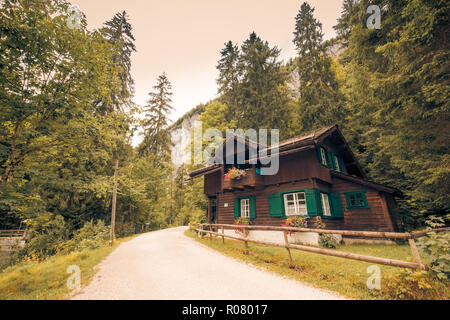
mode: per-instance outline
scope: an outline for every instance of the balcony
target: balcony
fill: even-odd
[[[223,179],[223,189],[229,191],[239,190],[243,190],[246,188],[253,189],[264,185],[263,176],[256,174],[256,170],[254,167],[245,170],[245,175],[237,179],[225,181],[225,176]]]

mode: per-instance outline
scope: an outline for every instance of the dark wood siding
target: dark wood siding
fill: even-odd
[[[218,209],[219,215],[218,223],[230,224],[234,224],[234,199],[249,196],[256,196],[256,218],[251,222],[255,225],[265,225],[280,226],[283,219],[270,217],[269,212],[269,205],[268,198],[269,194],[277,193],[282,191],[286,191],[307,188],[312,188],[312,180],[305,180],[294,183],[289,183],[271,186],[261,190],[234,192],[225,192],[219,195],[218,198],[221,205]],[[225,207],[225,203],[228,203],[228,207]]]
[[[324,219],[328,229],[362,230],[373,231],[393,231],[390,220],[386,218],[386,212],[383,206],[382,200],[379,191],[337,178],[333,178],[331,192],[340,194],[340,196],[344,212],[344,219],[328,220]],[[365,190],[369,209],[348,209],[344,192],[359,190]]]
[[[314,179],[306,179],[292,183],[286,183],[270,186],[262,190],[254,190],[229,192],[225,192],[218,195],[218,223],[230,224],[234,224],[234,199],[249,196],[256,196],[256,218],[251,222],[255,225],[267,225],[280,226],[283,219],[270,217],[268,198],[269,194],[292,190],[307,188],[309,189],[318,188],[324,191],[340,194],[344,215],[344,219],[332,219],[322,218],[325,224],[327,229],[350,230],[389,231],[393,231],[392,225],[389,214],[378,191],[350,182],[333,177],[332,186]],[[347,209],[347,206],[344,192],[357,190],[366,190],[366,195],[369,207],[368,209]],[[224,206],[228,203],[228,207]]]
[[[278,174],[271,176],[264,176],[264,184],[267,185],[296,181],[314,177],[330,183],[331,179],[329,169],[323,166],[318,162],[316,150],[314,148],[308,150],[280,157],[280,166]]]
[[[204,193],[208,196],[215,196],[221,189],[221,185],[222,171],[220,170],[215,172],[205,175],[204,180]]]

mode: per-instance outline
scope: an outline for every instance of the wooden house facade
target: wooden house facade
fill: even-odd
[[[402,195],[399,190],[367,180],[359,164],[338,127],[331,126],[291,139],[279,143],[277,154],[279,158],[279,169],[276,175],[261,175],[261,164],[216,164],[191,172],[191,178],[204,176],[204,192],[209,199],[208,216],[209,223],[233,224],[238,217],[250,217],[252,225],[267,225],[280,226],[285,218],[290,216],[321,217],[327,229],[385,231],[398,231],[401,227],[394,198]],[[225,175],[231,167],[238,167],[245,171],[245,175],[239,179],[226,181]],[[258,151],[262,149],[258,145]]]

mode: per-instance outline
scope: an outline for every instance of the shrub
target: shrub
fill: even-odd
[[[191,229],[193,229],[197,228],[198,224],[207,222],[207,218],[204,212],[204,210],[195,207],[189,210],[191,214],[189,217],[189,225]],[[184,210],[184,209],[185,208],[181,209]]]
[[[100,220],[95,223],[92,221],[86,222],[82,228],[76,231],[72,239],[61,245],[61,250],[68,253],[75,251],[82,251],[86,249],[95,249],[99,248],[104,245],[109,238],[110,232],[109,228],[105,226],[104,222]]]
[[[439,292],[436,287],[436,284],[426,271],[419,271],[406,269],[402,269],[399,273],[394,275],[390,274],[383,280],[382,290],[384,294],[392,299],[402,299],[408,300],[417,299],[422,300],[439,298]]]
[[[120,238],[128,236],[135,234],[135,226],[134,222],[130,221],[129,222],[121,223],[117,224],[115,230],[116,231],[115,233],[116,237]]]
[[[418,240],[418,248],[424,253],[429,256],[430,262],[429,264],[430,274],[440,280],[448,281],[450,278],[450,234],[446,231],[441,233],[432,233]],[[433,228],[445,226],[444,218],[434,216],[430,216],[426,223],[430,229]]]
[[[319,244],[321,247],[334,249],[337,247],[338,243],[337,239],[334,236],[330,234],[321,234],[319,237]]]
[[[68,238],[69,234],[68,229],[63,217],[59,215],[52,217],[43,217],[34,221],[31,229],[30,230],[30,238],[23,249],[18,252],[17,258],[22,258],[40,261],[45,259],[47,257],[56,254],[59,250],[60,245],[64,243]]]

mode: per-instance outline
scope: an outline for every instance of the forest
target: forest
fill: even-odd
[[[187,173],[199,166],[187,164],[177,167],[171,161],[171,132],[180,126],[183,120],[196,114],[203,123],[203,129],[278,128],[282,140],[328,125],[338,124],[370,180],[399,188],[406,196],[398,201],[405,230],[421,229],[427,220],[448,224],[450,209],[449,188],[450,180],[449,35],[449,2],[442,0],[343,0],[341,15],[335,27],[336,37],[325,41],[321,23],[315,16],[314,8],[305,1],[292,16],[292,40],[298,53],[294,60],[281,61],[279,48],[270,44],[251,29],[247,40],[240,44],[225,40],[217,64],[217,99],[195,107],[192,111],[174,123],[170,122],[173,91],[169,76],[162,72],[149,90],[148,103],[142,107],[133,103],[134,83],[131,73],[132,56],[136,49],[131,22],[125,11],[119,12],[98,29],[89,30],[84,15],[75,29],[67,25],[69,2],[48,0],[4,0],[0,11],[0,229],[16,229],[25,225],[30,229],[30,240],[20,254],[20,258],[32,256],[43,258],[57,253],[86,230],[107,234],[110,223],[115,165],[118,160],[116,236],[120,237],[152,230],[197,223],[207,219],[202,179],[189,180]],[[381,28],[369,29],[367,25],[368,5],[377,5],[381,10]],[[144,140],[136,148],[130,143],[141,127]]]

